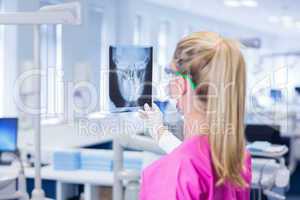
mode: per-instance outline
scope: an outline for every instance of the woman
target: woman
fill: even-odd
[[[170,95],[177,100],[177,107],[184,115],[184,134],[185,138],[182,144],[163,126],[160,111],[156,108],[150,108],[147,104],[141,114],[146,121],[151,134],[161,147],[165,147],[168,154],[148,167],[143,171],[140,195],[140,200],[245,200],[250,199],[251,169],[251,159],[245,148],[244,127],[245,95],[245,63],[238,42],[223,38],[216,33],[208,32],[196,32],[182,39],[178,44],[168,72],[173,74],[174,78],[169,82]]]

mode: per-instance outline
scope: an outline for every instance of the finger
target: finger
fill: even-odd
[[[145,111],[151,111],[151,110],[150,106],[146,103],[144,106]]]
[[[149,118],[149,114],[145,111],[142,110],[138,113],[146,119]]]
[[[138,115],[143,114],[144,111],[140,109],[139,111],[138,109]]]
[[[146,119],[147,117],[147,115],[144,111],[140,110],[139,109],[138,113],[141,118]]]

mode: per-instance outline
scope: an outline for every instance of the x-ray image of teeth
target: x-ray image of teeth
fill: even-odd
[[[110,47],[110,66],[109,89],[109,94],[111,102],[114,104],[114,109],[111,110],[118,112],[127,111],[133,111],[147,103],[151,105],[152,88],[151,84],[152,80],[152,47],[125,46],[116,46],[114,47]]]

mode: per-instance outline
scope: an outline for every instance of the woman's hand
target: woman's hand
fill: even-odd
[[[166,128],[163,124],[163,114],[155,103],[151,104],[153,105],[152,109],[147,103],[144,106],[144,110],[139,110],[139,116],[144,120],[145,124],[145,126],[148,130],[151,137],[157,142],[159,141],[161,135],[164,131],[162,130],[166,130]]]
[[[181,141],[175,136],[170,132],[168,130],[163,124],[163,116],[160,110],[157,106],[157,105],[153,103],[153,108],[152,108],[147,104],[144,105],[144,110],[139,110],[139,114],[142,119],[144,119],[145,125],[149,132],[151,137],[157,142],[158,146],[162,149],[167,153],[171,152],[181,144]]]

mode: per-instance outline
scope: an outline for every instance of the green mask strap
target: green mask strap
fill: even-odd
[[[188,74],[183,74],[178,71],[177,70],[176,75],[180,76],[186,80],[190,83],[192,89],[195,90],[197,87],[197,85],[191,78]]]

